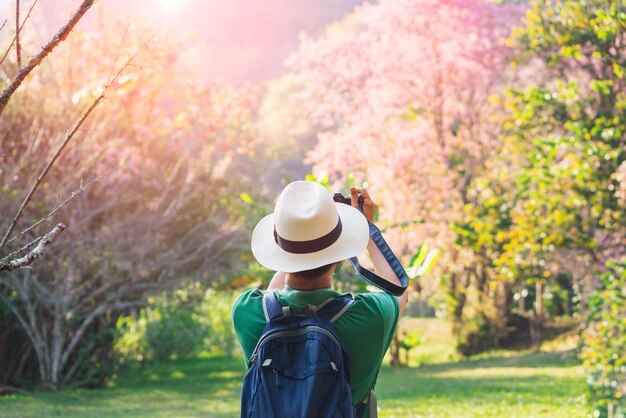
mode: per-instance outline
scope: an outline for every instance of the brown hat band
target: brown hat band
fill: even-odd
[[[281,237],[277,232],[274,226],[274,235],[275,241],[281,249],[289,253],[300,254],[312,253],[320,251],[330,246],[337,241],[342,231],[342,225],[340,217],[336,226],[336,227],[326,235],[312,240],[302,241],[292,241]]]

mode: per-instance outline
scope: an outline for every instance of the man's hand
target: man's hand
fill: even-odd
[[[368,221],[371,223],[374,223],[375,215],[377,207],[373,200],[371,198],[366,188],[357,188],[353,187],[350,189],[351,199],[351,205],[359,210],[358,197],[359,193],[362,197],[363,201],[363,213]]]

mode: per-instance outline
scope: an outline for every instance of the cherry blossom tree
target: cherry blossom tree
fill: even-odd
[[[510,52],[503,42],[521,13],[518,6],[497,4],[487,1],[400,0],[384,1],[363,5],[339,22],[330,25],[319,38],[303,37],[299,50],[286,61],[292,73],[307,80],[300,89],[293,92],[297,102],[305,109],[312,124],[320,127],[315,147],[308,155],[316,174],[327,172],[340,185],[352,174],[359,181],[366,181],[381,205],[380,222],[386,229],[385,233],[400,254],[408,256],[414,253],[419,244],[426,242],[443,250],[444,257],[439,265],[454,299],[463,298],[456,283],[469,281],[477,268],[470,252],[454,244],[458,235],[450,226],[463,220],[463,207],[469,203],[468,186],[474,177],[484,172],[486,163],[498,150],[498,136],[501,131],[498,108],[488,99],[516,74],[508,65]],[[436,283],[426,288],[435,293]]]

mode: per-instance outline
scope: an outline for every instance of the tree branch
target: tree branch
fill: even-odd
[[[25,208],[52,166],[56,161],[64,149],[74,136],[80,127],[92,112],[104,99],[104,90],[91,104],[83,113],[81,117],[71,129],[67,132],[65,137],[53,156],[35,182],[27,195],[21,205],[6,233],[0,245],[0,249],[4,247],[12,232],[22,215]]]
[[[125,309],[126,308],[140,306],[144,303],[142,300],[123,302],[116,300],[127,290],[127,286],[122,286],[94,309],[83,321],[74,334],[66,347],[63,351],[60,363],[60,369],[64,368],[70,356],[83,337],[83,335],[94,320],[101,315],[108,311]]]
[[[2,258],[5,259],[12,259],[18,256],[18,255],[32,246],[38,243],[43,237],[44,236],[39,236],[41,237],[36,238],[28,243],[22,247],[10,253],[4,257]]]
[[[82,180],[78,189],[74,190],[68,198],[60,204],[53,210],[45,216],[38,221],[15,236],[6,242],[8,244],[22,236],[31,230],[39,225],[47,219],[54,215],[56,212],[62,208],[74,198],[82,192],[86,190],[91,184],[101,179],[115,170],[110,170],[103,174],[88,182],[87,184],[83,185]],[[40,238],[26,245],[29,246],[41,238]]]
[[[61,42],[65,40],[74,27],[83,16],[91,7],[96,0],[84,0],[65,26],[62,27],[54,36],[42,49],[38,54],[31,58],[27,65],[19,69],[18,73],[12,81],[0,95],[0,116],[1,116],[13,93],[19,88],[21,84],[34,68],[38,66]]]
[[[32,4],[24,20],[20,26],[19,29],[21,32],[23,29],[25,24],[29,18],[38,0],[35,0]],[[0,60],[0,65],[2,64],[8,55],[11,49],[15,43],[16,39],[14,36],[9,46]],[[5,20],[5,22],[0,29],[1,30],[7,22],[7,20]]]
[[[16,12],[15,23],[16,33],[15,38],[16,52],[17,64],[18,70],[21,69],[22,63],[22,54],[20,40],[20,15],[19,17],[20,9],[20,0],[16,0]]]
[[[139,53],[139,51],[131,56],[115,75],[111,81],[110,79],[102,89],[99,95],[83,113],[80,118],[70,130],[66,134],[65,138],[33,185],[20,207],[0,244],[0,250],[4,247],[17,223],[21,217],[24,210],[30,201],[35,192],[45,177],[52,166],[87,118],[100,103],[104,100],[106,92],[111,88],[119,87],[119,78],[125,69],[128,68]]]
[[[0,262],[0,271],[10,271],[30,265],[34,260],[40,257],[47,246],[56,239],[59,234],[67,227],[60,223],[51,230],[51,231],[44,235],[37,246],[30,252],[23,257],[17,259],[3,258]]]

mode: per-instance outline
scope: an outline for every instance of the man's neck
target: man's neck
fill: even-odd
[[[285,281],[286,284],[293,289],[303,291],[308,291],[332,287],[332,270],[327,274],[311,279],[306,279],[296,275],[289,273],[286,274]]]

